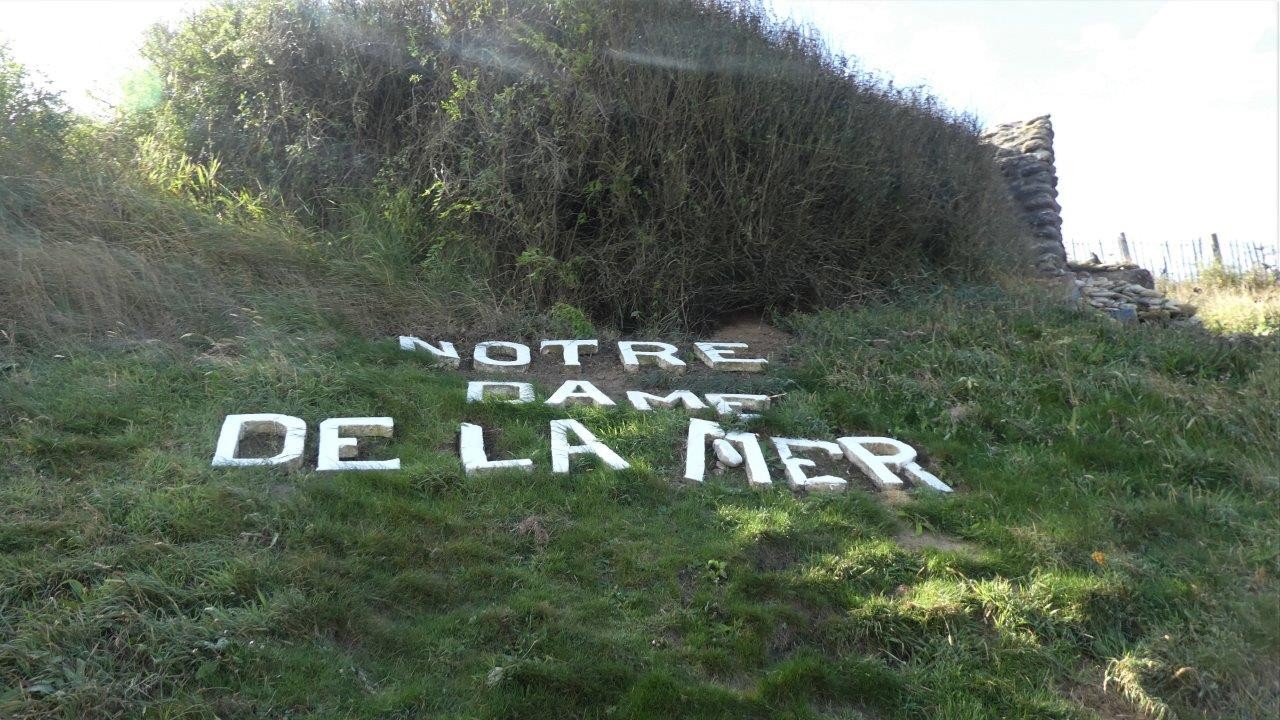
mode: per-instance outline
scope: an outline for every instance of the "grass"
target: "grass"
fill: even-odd
[[[1280,711],[1279,660],[1280,336],[1261,334],[1223,338],[1190,328],[1123,327],[1018,285],[905,291],[897,302],[776,318],[796,335],[786,363],[728,388],[691,375],[693,391],[756,390],[782,396],[756,423],[765,434],[828,439],[851,433],[906,439],[957,493],[890,496],[861,488],[830,496],[751,491],[733,472],[694,487],[679,483],[685,415],[569,408],[633,467],[621,473],[582,463],[569,477],[549,474],[547,407],[464,403],[465,376],[433,370],[394,345],[396,333],[457,339],[617,336],[586,304],[552,303],[547,314],[499,295],[447,212],[422,233],[408,195],[326,206],[326,229],[304,226],[271,195],[238,189],[211,158],[147,165],[154,138],[128,136],[138,117],[94,128],[66,116],[54,96],[28,88],[19,67],[0,61],[0,105],[9,109],[0,210],[0,276],[0,718],[970,718],[1272,718]],[[310,463],[319,421],[333,416],[392,415],[397,434],[371,451],[403,460],[401,472],[318,474],[208,467],[223,415],[264,410],[303,417],[311,429]],[[466,478],[454,449],[460,422],[482,423],[493,455],[533,457],[537,471]],[[552,281],[567,268],[555,253],[520,253],[522,265]],[[921,169],[890,155],[865,165],[870,178]],[[964,222],[998,221],[978,208]],[[831,182],[843,198],[859,185]]]
[[[430,370],[386,340],[258,334],[211,353],[172,344],[64,344],[12,355],[0,391],[0,714],[7,717],[676,718],[1116,718],[1115,707],[1156,717],[1274,717],[1280,705],[1273,669],[1280,658],[1279,543],[1280,352],[1273,337],[1228,343],[1192,330],[1129,328],[1008,289],[959,288],[899,303],[786,318],[797,339],[791,360],[768,381],[791,390],[760,422],[765,433],[817,437],[854,432],[894,435],[923,449],[955,496],[917,494],[897,505],[863,489],[832,497],[751,491],[732,473],[695,488],[679,485],[683,414],[568,409],[634,465],[628,472],[583,468],[566,477],[549,474],[547,422],[561,414],[539,406],[466,405],[464,376]],[[403,460],[400,473],[284,474],[266,470],[216,471],[207,465],[223,414],[280,411],[307,419],[312,447],[320,419],[368,414],[394,416],[397,432],[384,451]],[[491,453],[534,458],[535,473],[464,477],[455,456],[456,430],[464,420],[498,431]]]
[[[339,232],[310,232],[277,208],[265,208],[256,216],[220,217],[206,203],[194,203],[182,193],[159,192],[130,171],[105,167],[100,159],[85,169],[71,168],[47,175],[0,177],[0,254],[14,260],[0,264],[0,355],[110,334],[121,342],[174,342],[187,334],[202,338],[288,337],[302,334],[329,342],[347,335],[421,331],[425,325],[438,332],[494,332],[499,328],[528,328],[529,314],[497,303],[488,287],[464,266],[444,259],[428,266],[402,263],[395,243],[406,241],[377,218],[358,218]]]
[[[1259,269],[1249,272],[1240,272],[1219,267],[1208,267],[1194,281],[1162,282],[1161,290],[1180,301],[1194,304],[1206,327],[1215,332],[1229,334],[1273,335],[1280,332],[1280,282],[1272,272]]]

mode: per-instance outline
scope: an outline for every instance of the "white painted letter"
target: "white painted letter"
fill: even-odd
[[[553,347],[562,347],[563,365],[567,367],[580,367],[579,354],[594,354],[598,348],[597,340],[592,339],[588,340],[541,340],[540,354],[546,355],[550,354]]]
[[[619,341],[618,348],[624,369],[629,372],[638,372],[642,364],[654,364],[661,368],[679,374],[684,372],[685,363],[677,357],[678,350],[676,346],[660,342],[634,341]],[[643,350],[635,349],[639,346],[646,346],[657,349]]]
[[[317,463],[317,471],[362,470],[400,470],[400,459],[370,461],[354,461],[342,459],[355,457],[358,453],[358,437],[367,436],[392,437],[393,419],[389,417],[360,417],[356,418],[332,418],[321,421]],[[343,437],[344,432],[349,434]]]
[[[745,413],[741,410],[750,410],[757,411],[767,409],[770,404],[770,397],[765,395],[711,393],[706,395],[707,402],[716,408],[718,413],[723,416],[727,416],[736,414],[745,419],[752,419],[759,416],[755,413]]]
[[[300,466],[305,444],[306,426],[304,420],[291,416],[272,413],[226,415],[220,432],[212,462],[212,467],[239,467],[280,465],[292,471]],[[267,458],[236,458],[240,441],[249,434],[268,434],[283,435],[283,447],[277,455]]]
[[[903,465],[902,470],[913,479],[913,481],[940,492],[948,493],[952,492],[952,488],[931,473],[926,470],[917,463],[913,461]]]
[[[583,404],[592,404],[600,406],[612,406],[616,403],[587,380],[566,380],[544,403],[553,406],[561,406],[574,403]]]
[[[559,474],[569,473],[569,463],[571,456],[579,454],[595,454],[609,467],[616,470],[626,469],[630,467],[628,463],[600,441],[578,421],[570,419],[550,421],[551,439],[552,471]],[[567,431],[572,431],[582,441],[582,445],[569,445],[567,438]]]
[[[399,336],[399,344],[402,349],[409,351],[421,350],[430,353],[433,357],[435,363],[455,368],[459,367],[460,359],[456,349],[452,343],[441,341],[439,349],[418,338],[411,336]]]
[[[771,485],[768,468],[756,435],[752,433],[736,432],[725,433],[718,423],[691,417],[686,440],[686,459],[684,479],[696,482],[702,482],[705,474],[706,458],[706,445],[709,440],[721,440],[741,447],[741,453],[728,454],[723,447],[716,446],[717,455],[733,460],[735,454],[741,458],[740,464],[745,464],[748,483],[752,488],[763,488]]]
[[[513,404],[526,403],[534,402],[534,390],[531,383],[498,381],[468,381],[467,403],[482,402],[489,396],[493,396],[511,398],[505,401]]]
[[[882,488],[898,488],[904,483],[892,472],[907,463],[914,461],[916,454],[914,449],[902,442],[891,438],[877,437],[845,437],[837,440],[846,457]],[[880,451],[883,455],[872,451]]]
[[[700,400],[696,394],[686,390],[676,390],[663,397],[639,391],[627,391],[627,398],[637,410],[644,411],[652,410],[652,405],[667,408],[672,408],[678,403],[683,405],[686,410],[699,410],[709,407]]]
[[[481,426],[469,423],[462,423],[460,429],[459,453],[465,474],[470,475],[508,469],[519,469],[527,472],[532,470],[532,459],[517,459],[490,461],[487,457],[484,446],[483,430]]]
[[[749,345],[739,342],[695,342],[695,355],[701,359],[708,367],[721,371],[754,372],[762,371],[768,360],[762,358],[747,359],[732,357],[734,349],[746,349]]]
[[[847,486],[847,480],[836,476],[827,475],[807,477],[803,469],[815,467],[816,463],[811,459],[793,457],[792,449],[818,449],[824,451],[835,460],[842,457],[841,447],[835,442],[781,438],[774,437],[772,441],[785,468],[789,484],[794,489],[807,489],[813,491],[844,491]]]
[[[477,344],[473,350],[474,369],[495,372],[522,372],[526,371],[530,362],[530,351],[528,346],[518,343],[503,341],[485,341]],[[499,348],[509,350],[513,353],[514,357],[510,359],[495,359],[490,356],[490,350]]]

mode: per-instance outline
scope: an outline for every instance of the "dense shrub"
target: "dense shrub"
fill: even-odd
[[[973,119],[952,115],[926,93],[881,83],[801,30],[775,21],[758,7],[719,0],[391,0],[228,3],[210,8],[175,30],[154,35],[149,52],[164,88],[149,123],[164,147],[203,162],[219,159],[223,181],[279,195],[316,224],[334,226],[353,205],[374,201],[411,244],[414,263],[464,255],[490,279],[542,307],[562,299],[585,308],[595,318],[630,326],[691,326],[737,310],[838,304],[937,269],[979,270],[1013,245],[1014,225]]]
[[[12,59],[7,47],[0,44],[0,174],[10,174],[15,167],[45,168],[57,164],[64,154],[67,135],[72,126],[72,119],[59,95],[33,79],[24,67]]]

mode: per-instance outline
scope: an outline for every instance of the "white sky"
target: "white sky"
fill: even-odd
[[[798,0],[765,0],[781,14],[815,26],[835,50],[859,57],[863,66],[893,78],[898,85],[927,84],[951,107],[974,112],[988,125],[1052,113],[1066,237],[1083,249],[1104,240],[1110,254],[1121,230],[1140,251],[1218,233],[1226,243],[1277,245],[1278,206],[1277,3],[1264,0],[1240,2],[1025,2]],[[0,41],[7,41],[18,59],[46,76],[79,111],[98,112],[117,98],[120,79],[141,62],[136,53],[144,30],[153,22],[171,22],[205,3],[200,0],[0,0]]]
[[[1051,113],[1065,236],[1084,256],[1102,240],[1108,254],[1115,254],[1115,237],[1123,231],[1150,267],[1164,242],[1185,243],[1216,232],[1224,243],[1269,245],[1274,263],[1277,241],[1277,134],[1277,2],[1231,2],[958,2],[860,2],[833,0],[771,0],[776,11],[817,27],[834,50],[857,56],[865,67],[890,75],[898,85],[926,84],[952,107],[974,112],[987,126]]]

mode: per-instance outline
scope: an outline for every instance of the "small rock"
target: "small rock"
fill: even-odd
[[[730,443],[723,439],[716,439],[712,444],[715,453],[719,461],[727,467],[738,467],[742,465],[744,459],[740,452]]]
[[[1126,323],[1133,323],[1137,321],[1137,312],[1132,306],[1128,308],[1123,307],[1111,308],[1107,311],[1111,316],[1115,320]]]

